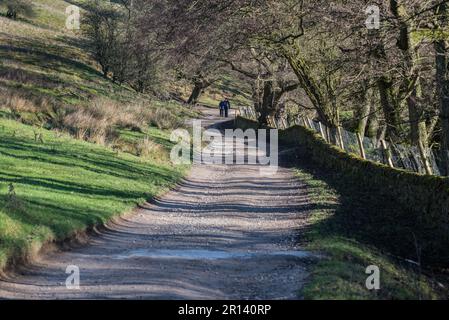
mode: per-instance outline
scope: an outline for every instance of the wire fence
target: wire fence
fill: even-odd
[[[331,129],[320,122],[306,117],[299,116],[289,117],[269,117],[268,121],[270,126],[279,129],[286,129],[296,125],[299,125],[313,130],[322,136],[327,142],[335,145],[349,153],[355,154],[365,159],[397,168],[422,174],[429,174],[441,176],[440,170],[438,166],[436,153],[431,149],[425,150],[421,150],[417,147],[406,145],[392,143],[367,137],[361,137],[360,134],[348,131],[342,128]],[[260,115],[251,107],[239,107],[238,114],[246,119],[257,120]]]

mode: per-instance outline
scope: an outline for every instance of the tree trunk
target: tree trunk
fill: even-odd
[[[429,164],[428,155],[428,141],[426,124],[420,104],[422,98],[422,94],[420,86],[420,72],[417,66],[417,61],[419,57],[418,51],[413,46],[412,38],[410,36],[410,29],[412,29],[411,20],[409,20],[404,6],[395,0],[391,0],[391,7],[393,13],[400,23],[400,29],[399,40],[397,44],[398,48],[403,52],[406,65],[409,73],[408,77],[404,80],[403,85],[404,92],[411,90],[409,97],[407,99],[407,105],[409,114],[410,128],[410,138],[411,144],[418,147],[423,165],[427,174],[433,174]]]
[[[373,102],[374,98],[374,90],[370,89],[369,89],[364,92],[363,97],[361,100],[362,105],[359,111],[358,117],[359,119],[357,125],[357,132],[363,137],[364,137],[367,129],[368,122],[370,115],[370,114],[374,108]]]
[[[411,96],[407,100],[408,109],[409,113],[410,127],[410,140],[413,145],[418,146],[421,141],[427,146],[427,129],[425,121],[422,116],[422,111],[418,101],[419,97],[415,89]]]
[[[336,128],[339,124],[335,116],[339,112],[332,112],[332,105],[325,98],[317,81],[314,79],[309,66],[305,60],[298,53],[294,55],[288,52],[284,52],[284,55],[299,81],[299,86],[303,89],[316,110],[320,120],[325,126]]]
[[[106,65],[102,64],[100,65],[101,67],[103,76],[105,79],[109,79],[108,74],[109,76],[109,67]]]
[[[365,136],[368,121],[369,113],[370,115],[371,106],[369,102],[367,102],[362,105],[362,109],[360,111],[360,117],[358,122],[356,131],[363,137]]]
[[[278,99],[275,96],[274,84],[272,80],[268,80],[264,82],[263,95],[262,100],[257,111],[260,113],[259,119],[258,120],[260,124],[265,125],[268,123],[268,117],[274,114],[276,109]]]
[[[439,39],[437,39],[434,44],[436,55],[436,67],[437,91],[439,95],[440,113],[440,119],[442,131],[441,134],[441,154],[442,174],[448,176],[449,174],[449,88],[448,65],[448,50],[447,43],[441,34]],[[439,29],[442,30],[446,29],[448,25],[447,16],[447,4],[441,4],[437,10],[437,14],[440,16],[439,21],[440,22]]]
[[[371,116],[369,117],[366,132],[366,136],[371,137],[369,138],[377,139],[378,134],[379,130],[379,121],[377,112],[372,112]]]
[[[378,80],[378,88],[380,96],[380,100],[383,112],[385,117],[387,129],[386,133],[391,140],[395,140],[399,137],[398,130],[400,118],[397,109],[394,97],[393,90],[393,85],[390,79],[385,78],[387,77],[383,77]]]
[[[203,87],[202,83],[197,82],[195,84],[191,94],[187,102],[187,103],[191,105],[195,105],[197,102],[203,90]]]
[[[209,87],[214,81],[208,80],[202,77],[203,76],[199,76],[194,79],[194,87],[190,96],[187,102],[189,104],[194,105],[198,102],[199,98],[205,89]]]
[[[407,100],[408,108],[409,112],[410,126],[410,139],[413,145],[417,146],[422,160],[422,163],[427,174],[432,175],[433,171],[430,164],[428,153],[429,148],[428,143],[427,128],[426,123],[422,116],[421,108],[419,107],[417,99],[419,98],[418,90],[415,89],[411,96]]]
[[[256,104],[256,109],[260,114],[259,123],[264,124],[268,124],[268,117],[274,115],[278,113],[281,99],[285,94],[292,91],[297,89],[299,85],[298,83],[291,83],[280,81],[279,88],[274,80],[265,80],[264,83],[262,101],[259,101],[258,95],[257,91],[254,95],[256,98],[255,106]]]

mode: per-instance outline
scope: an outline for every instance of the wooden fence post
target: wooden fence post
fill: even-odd
[[[314,127],[311,119],[307,117],[307,120],[309,128],[315,131],[315,128]]]
[[[326,126],[325,127],[325,131],[327,139],[326,139],[330,145],[331,143],[332,145],[332,142],[330,128]]]
[[[326,136],[324,132],[323,127],[320,121],[319,123],[318,121],[320,133],[322,137],[325,141],[327,141]]]
[[[420,142],[418,148],[420,152],[421,160],[427,175],[432,175],[433,173],[432,167],[430,164],[429,159],[426,148],[425,149],[424,145],[421,143]]]
[[[387,161],[388,165],[392,168],[394,168],[394,165],[392,159],[391,153],[385,141],[385,140],[382,139],[381,142],[382,148],[387,159]]]
[[[356,133],[359,147],[361,157],[366,160],[366,155],[365,150],[363,144],[363,139],[360,133],[356,132],[358,133]]]
[[[241,109],[239,106],[239,108],[235,110],[234,125],[235,127],[236,125],[238,116],[239,117],[241,113]]]
[[[302,120],[305,128],[308,128],[308,124],[306,118],[304,117],[302,117]]]
[[[339,125],[337,128],[337,133],[340,146],[342,150],[345,150],[345,147],[343,139],[341,127]]]
[[[282,122],[284,129],[287,129],[288,127],[287,121],[284,116],[282,119]]]

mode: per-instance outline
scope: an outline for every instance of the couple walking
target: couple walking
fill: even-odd
[[[228,118],[229,114],[229,110],[231,109],[231,105],[228,98],[225,98],[224,100],[220,102],[219,106],[220,112],[220,117],[224,117]]]

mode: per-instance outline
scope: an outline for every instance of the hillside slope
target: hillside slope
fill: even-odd
[[[117,103],[129,103],[144,102],[149,109],[156,109],[162,107],[177,117],[184,117],[193,114],[191,110],[185,108],[174,102],[161,102],[149,95],[138,94],[129,87],[117,85],[102,76],[97,65],[91,58],[90,49],[86,47],[80,31],[71,31],[65,28],[66,8],[73,3],[82,3],[82,1],[45,0],[33,1],[36,15],[30,19],[22,18],[16,21],[0,16],[0,94],[1,100],[0,107],[6,107],[16,111],[18,118],[28,123],[50,126],[72,111],[69,106],[83,107],[89,106],[94,99],[104,99]],[[5,10],[0,8],[0,12],[4,14]]]
[[[102,76],[84,44],[80,33],[65,29],[65,8],[76,1],[41,0],[33,1],[35,14],[32,18],[20,18],[16,21],[4,17],[5,8],[0,7],[0,110],[0,271],[8,264],[28,258],[49,241],[62,240],[97,224],[106,222],[114,216],[130,210],[138,204],[166,190],[181,178],[187,167],[172,167],[168,156],[171,146],[169,130],[183,124],[186,118],[194,116],[196,112],[174,101],[161,101],[149,95],[137,94],[128,87],[116,85]]]

